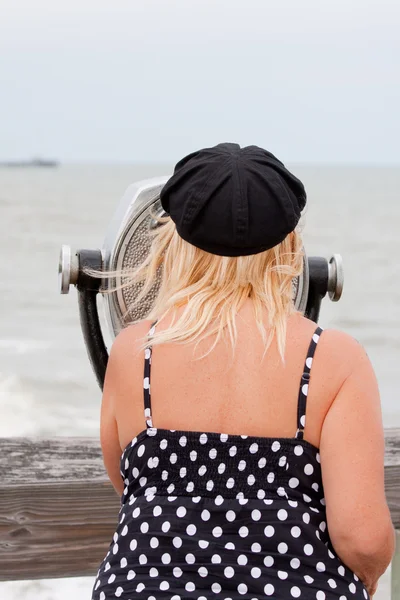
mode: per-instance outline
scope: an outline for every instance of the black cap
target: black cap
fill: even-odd
[[[271,248],[282,242],[287,235],[295,229],[306,202],[306,194],[303,184],[286,169],[282,162],[269,152],[257,146],[242,147],[233,143],[224,143],[211,148],[202,149],[187,156],[177,163],[173,174],[161,191],[160,197],[162,206],[174,222],[178,233],[184,240],[199,248],[211,253],[224,256],[239,256],[255,254]]]

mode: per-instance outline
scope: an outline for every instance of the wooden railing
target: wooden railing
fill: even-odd
[[[108,480],[103,466],[100,447],[97,440],[89,438],[59,438],[50,439],[6,438],[0,439],[0,581],[94,575],[110,541],[116,526],[119,500]],[[400,429],[386,429],[385,481],[386,495],[395,527],[400,531]],[[400,533],[399,546],[392,567],[392,600],[400,600]]]

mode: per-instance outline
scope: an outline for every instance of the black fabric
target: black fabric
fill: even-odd
[[[160,197],[162,206],[175,223],[180,236],[188,242],[208,252],[224,256],[236,256],[256,254],[271,248],[282,242],[287,235],[295,229],[306,202],[306,194],[303,184],[271,153],[256,146],[241,147],[237,144],[226,143],[192,153],[177,163],[173,174],[161,191]]]
[[[369,596],[362,582],[341,560],[332,546],[327,523],[319,450],[305,439],[235,435],[223,433],[169,430],[154,427],[152,423],[150,385],[152,352],[150,348],[145,355],[144,383],[145,429],[127,445],[122,455],[120,466],[124,487],[117,527],[94,584],[92,600],[212,600],[262,600],[267,597],[276,600],[299,598],[305,600],[368,600]],[[314,334],[306,358],[304,371],[310,376],[313,357],[322,332],[319,327]],[[304,428],[308,388],[302,379],[299,400],[300,427]],[[148,334],[154,334],[154,324]]]

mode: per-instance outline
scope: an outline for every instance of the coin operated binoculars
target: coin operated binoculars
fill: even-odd
[[[111,338],[115,337],[126,324],[126,314],[130,321],[144,319],[149,312],[157,294],[159,281],[155,283],[152,289],[139,305],[129,308],[140,293],[140,284],[120,288],[123,277],[119,275],[107,280],[87,274],[87,269],[103,272],[114,271],[121,274],[126,268],[133,269],[141,264],[150,250],[150,240],[149,231],[158,225],[155,218],[164,214],[160,202],[160,192],[168,177],[161,177],[135,183],[128,187],[118,206],[108,228],[102,249],[82,249],[73,254],[69,246],[62,246],[59,267],[60,294],[68,294],[71,284],[77,287],[81,328],[91,364],[100,387],[103,387],[108,356],[98,313],[97,296],[101,294],[105,308],[107,322]],[[303,273],[293,281],[294,304],[297,310],[313,321],[318,321],[322,299],[327,295],[334,303],[341,298],[343,286],[343,271],[341,255],[335,254],[329,261],[321,257],[308,257],[304,255]],[[103,293],[108,283],[117,290],[112,293]]]

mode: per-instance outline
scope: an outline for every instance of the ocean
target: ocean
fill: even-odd
[[[122,195],[129,184],[141,179],[171,173],[171,165],[67,165],[57,168],[0,168],[0,271],[2,286],[0,307],[0,436],[46,436],[69,435],[98,436],[100,392],[88,361],[79,323],[76,291],[72,288],[69,295],[60,296],[58,285],[58,261],[61,244],[69,244],[73,249],[101,247],[107,226]],[[308,255],[329,257],[336,252],[342,254],[345,272],[344,293],[339,303],[323,300],[320,320],[321,326],[339,328],[354,336],[364,345],[375,368],[381,390],[383,417],[385,427],[400,427],[400,411],[397,376],[400,359],[400,263],[397,258],[400,222],[400,167],[309,166],[291,165],[292,171],[302,179],[308,192],[308,207],[303,220],[305,249]],[[28,582],[0,582],[0,598],[6,600],[89,600],[92,578]],[[388,574],[387,573],[374,600],[389,599]]]

